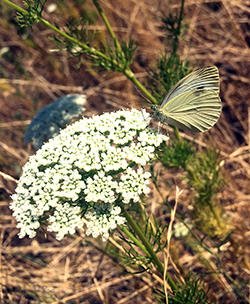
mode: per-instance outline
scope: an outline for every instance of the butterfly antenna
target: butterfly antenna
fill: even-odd
[[[146,100],[149,104],[152,103],[148,100],[150,99],[148,99],[144,96],[143,95],[135,86],[134,88],[142,98]]]

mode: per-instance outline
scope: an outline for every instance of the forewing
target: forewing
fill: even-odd
[[[179,128],[195,132],[203,132],[209,130],[217,121],[220,115],[221,111],[221,101],[219,95],[215,91],[211,90],[195,90],[183,93],[172,99],[168,102],[162,110],[165,118],[164,121],[171,125],[177,126]]]
[[[199,68],[182,79],[170,90],[164,98],[162,102],[161,107],[162,108],[172,99],[186,92],[202,89],[207,90],[211,90],[217,93],[218,95],[219,91],[219,73],[217,67],[213,66],[209,66],[207,67]]]

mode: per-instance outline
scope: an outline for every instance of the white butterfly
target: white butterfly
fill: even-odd
[[[219,73],[217,67],[213,66],[199,68],[182,79],[167,93],[162,102],[161,106],[152,106],[152,108],[155,112],[155,116],[158,117],[161,122],[178,127],[178,128],[195,132],[203,132],[209,130],[217,121],[221,112],[221,101],[219,95]]]

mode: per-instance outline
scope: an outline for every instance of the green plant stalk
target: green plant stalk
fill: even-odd
[[[158,270],[163,276],[164,274],[164,266],[159,259],[155,253],[151,245],[139,227],[132,218],[122,205],[121,204],[122,211],[126,218],[128,223],[139,237],[146,249],[150,255],[152,259],[152,261]],[[168,273],[166,273],[167,281],[172,290],[172,291],[176,291],[178,289],[176,285]]]
[[[98,0],[92,0],[98,11],[102,19],[106,26],[108,31],[110,34],[112,38],[115,43],[115,45],[122,54],[123,54],[122,49],[116,36],[112,29],[112,28],[101,7],[99,4]],[[155,104],[157,104],[157,101],[136,78],[134,74],[131,70],[132,69],[126,68],[128,69],[124,70],[124,73],[128,79],[134,83],[141,92]]]
[[[97,0],[92,0],[98,11],[109,32],[112,38],[115,43],[115,45],[118,49],[121,53],[122,51],[122,50],[117,38],[116,37],[113,31],[111,26],[110,25],[110,24]]]
[[[208,206],[210,210],[217,222],[219,226],[220,228],[221,226],[221,221],[217,213],[215,212],[213,204],[210,202],[209,201],[206,205]],[[186,171],[190,174],[191,178],[195,183],[200,184],[200,182],[198,178],[195,174],[194,169],[189,166],[187,166],[186,169]],[[196,189],[196,186],[195,189],[198,194],[199,192],[200,191]]]
[[[124,225],[119,225],[120,230],[128,236],[136,245],[137,246],[149,257],[150,257],[150,256],[149,252],[148,252],[143,244],[131,233],[129,231]]]
[[[174,128],[174,133],[176,137],[176,138],[180,144],[182,141],[178,128],[176,126],[172,127]]]
[[[178,40],[180,34],[181,28],[181,24],[183,13],[185,0],[182,0],[181,2],[181,6],[180,11],[178,23],[178,36],[175,36],[174,47],[173,52],[175,52],[176,54],[177,50],[179,41]],[[175,135],[179,142],[182,142],[182,139],[181,139],[179,131],[177,127],[174,127],[174,131]]]
[[[81,42],[65,33],[61,31],[61,30],[54,26],[44,19],[37,16],[37,20],[46,27],[52,30],[57,33],[61,36],[70,41],[78,45],[84,49],[90,52],[92,55],[100,57],[111,62],[111,60],[109,57],[102,53],[91,47],[89,47],[84,43]],[[21,13],[25,15],[28,15],[28,12],[20,7],[12,3],[11,1],[7,0],[0,0],[2,1],[10,6],[14,8]],[[119,66],[117,62],[113,61],[114,63],[115,64]]]
[[[135,86],[140,90],[143,95],[147,98],[154,104],[158,104],[157,100],[152,96],[149,92],[137,79],[134,74],[130,69],[126,69],[124,72],[124,73],[129,80],[134,83]]]
[[[28,14],[26,10],[22,9],[22,8],[15,4],[10,1],[6,0],[2,0],[0,1],[4,2],[15,9],[16,10],[22,13],[23,14]]]
[[[217,213],[215,212],[214,207],[210,201],[208,204],[208,205],[211,211],[211,212],[216,220],[220,228],[221,228],[221,221]]]
[[[200,186],[201,183],[200,182],[197,176],[194,171],[194,169],[190,166],[192,165],[187,165],[185,169],[191,177],[190,180],[194,181],[196,184]]]
[[[174,40],[173,45],[173,50],[171,54],[171,56],[175,55],[177,51],[179,41],[178,41],[181,29],[181,24],[183,13],[185,0],[182,0],[181,2],[181,6],[178,21],[178,25]],[[177,139],[181,144],[182,141],[178,128],[174,126],[174,133]]]
[[[76,44],[86,50],[94,56],[97,56],[111,62],[112,61],[114,65],[115,65],[121,69],[123,68],[119,63],[114,60],[112,60],[107,56],[101,52],[92,47],[90,47],[74,38],[63,32],[61,30],[54,26],[44,19],[37,16],[37,20],[46,27],[52,30],[61,36],[70,41]],[[156,100],[147,90],[136,78],[134,74],[131,70],[132,69],[127,68],[123,73],[128,79],[134,83],[134,84],[152,103],[157,104]],[[25,15],[28,15],[28,12],[17,5],[8,0],[0,0],[3,2],[12,7],[16,10]],[[105,23],[110,33],[114,34],[108,22],[108,20],[107,24]],[[117,46],[118,48],[120,47],[119,42]],[[107,20],[104,13],[105,20]]]
[[[173,53],[176,53],[177,52],[178,44],[178,40],[181,30],[181,24],[184,7],[184,4],[185,0],[183,0],[181,1],[181,5],[178,21],[177,33],[176,33],[173,45],[174,45],[173,48]]]

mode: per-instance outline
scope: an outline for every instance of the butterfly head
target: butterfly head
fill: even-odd
[[[151,109],[153,113],[153,118],[158,118],[160,122],[161,121],[163,124],[165,120],[166,121],[167,118],[165,114],[164,116],[163,109],[158,105],[151,105]]]

